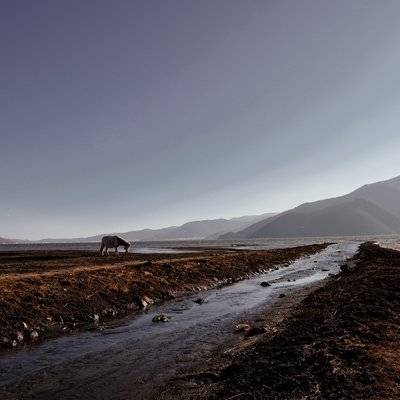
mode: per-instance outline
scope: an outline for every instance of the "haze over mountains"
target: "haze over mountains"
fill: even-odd
[[[278,214],[270,213],[259,215],[252,215],[229,219],[214,219],[188,222],[180,226],[174,226],[158,229],[146,229],[126,232],[116,233],[132,241],[148,241],[206,239],[245,239],[269,237],[301,237],[324,236],[369,235],[400,234],[400,176],[388,180],[362,186],[349,194],[338,197],[302,204],[290,210]],[[104,233],[89,237],[58,239],[44,239],[38,242],[88,242],[99,241]],[[0,238],[0,243],[19,243],[24,241],[13,239]]]
[[[0,244],[11,244],[20,243],[24,241],[16,239],[3,238],[5,237],[0,237]]]
[[[221,239],[250,238],[273,237],[339,236],[344,235],[365,235],[400,234],[400,176],[392,179],[362,186],[358,189],[344,196],[303,204],[295,208],[258,222],[238,232],[221,235]]]
[[[251,215],[228,219],[214,219],[188,222],[180,226],[174,226],[158,229],[146,229],[126,232],[110,233],[119,235],[131,241],[149,241],[203,239],[215,239],[227,232],[235,232],[266,218],[277,214],[274,213],[266,213],[261,215]],[[95,236],[80,238],[56,239],[44,239],[39,242],[87,242],[100,241],[105,234],[103,233]]]

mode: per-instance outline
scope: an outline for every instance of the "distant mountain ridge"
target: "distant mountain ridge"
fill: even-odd
[[[400,176],[384,181],[365,185],[346,195],[338,197],[303,204],[295,208],[258,222],[242,230],[221,235],[220,239],[227,239],[273,237],[335,236],[346,235],[363,235],[400,234]]]
[[[365,185],[346,195],[302,204],[290,210],[278,214],[274,213],[268,213],[260,215],[252,215],[229,219],[214,219],[188,222],[180,226],[174,226],[158,229],[147,229],[116,233],[132,241],[144,241],[222,239],[247,239],[269,237],[295,237],[365,235],[379,235],[400,234],[400,176],[388,180]],[[98,242],[104,234],[78,238],[56,239],[46,239],[31,242]],[[20,243],[29,241],[0,238],[0,243]]]
[[[175,240],[188,240],[215,239],[222,234],[228,232],[234,232],[242,229],[256,222],[265,218],[277,214],[275,213],[266,213],[259,215],[252,215],[239,217],[228,219],[215,219],[195,221],[188,222],[182,225],[156,229],[146,229],[133,231],[112,233],[106,233],[119,235],[130,241],[152,241]],[[50,238],[37,241],[36,242],[48,243],[63,242],[98,242],[105,233],[89,237],[59,239],[54,239]]]
[[[10,244],[23,243],[27,241],[16,239],[12,239],[1,237],[0,238],[0,244]]]

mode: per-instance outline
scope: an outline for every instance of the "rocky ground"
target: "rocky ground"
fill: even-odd
[[[0,344],[4,349],[18,347],[81,329],[100,329],[102,323],[143,309],[161,301],[194,292],[231,283],[257,273],[277,268],[281,265],[286,265],[297,258],[317,252],[325,248],[327,244],[314,245],[264,251],[251,251],[206,249],[202,253],[162,255],[135,255],[101,257],[92,252],[71,251],[0,252]]]
[[[270,328],[256,339],[235,349],[219,353],[209,362],[209,366],[171,382],[159,397],[163,399],[335,399],[400,399],[400,252],[382,248],[369,242],[362,245],[358,254],[353,260],[342,267],[342,273],[338,276],[330,278],[327,284],[309,294],[285,320],[274,327],[274,319],[266,315],[262,323]]]

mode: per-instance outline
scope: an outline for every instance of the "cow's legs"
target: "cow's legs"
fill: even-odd
[[[104,244],[102,242],[100,249],[100,255],[103,255],[104,248]]]
[[[118,250],[118,246],[115,247],[115,252],[117,256],[119,255]]]

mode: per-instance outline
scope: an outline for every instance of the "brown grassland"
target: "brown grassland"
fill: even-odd
[[[328,244],[322,244],[283,249],[260,251],[250,251],[210,249],[200,253],[164,255],[135,255],[102,257],[93,252],[65,251],[0,252],[0,340],[3,348],[17,347],[81,329],[100,329],[103,323],[143,309],[154,303],[202,290],[230,283],[260,272],[276,268],[302,256],[314,253],[323,249]]]

